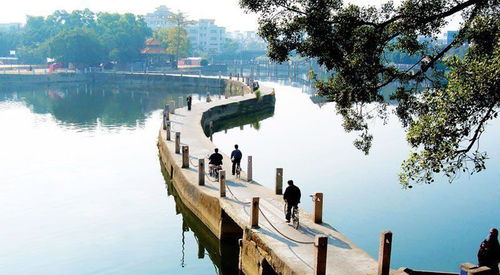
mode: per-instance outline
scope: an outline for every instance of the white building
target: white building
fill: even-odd
[[[169,21],[169,19],[173,14],[169,9],[169,8],[163,5],[162,6],[157,7],[155,12],[146,14],[144,18],[145,21],[148,26],[149,27],[154,30],[157,30],[161,28],[166,28],[173,27],[176,25]]]
[[[223,49],[226,39],[226,35],[225,28],[215,25],[215,20],[211,19],[201,19],[198,21],[196,21],[187,27],[188,36],[191,46],[192,50],[199,50],[208,53],[220,53]]]

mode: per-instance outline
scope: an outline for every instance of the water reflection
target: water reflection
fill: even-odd
[[[176,206],[176,215],[182,215],[182,243],[180,259],[181,266],[185,267],[185,234],[191,231],[198,245],[198,259],[204,259],[207,255],[214,265],[216,275],[217,274],[226,274],[230,275],[234,274],[238,274],[238,266],[239,248],[237,244],[225,243],[221,243],[215,235],[206,227],[204,223],[197,218],[182,201],[172,183],[170,176],[162,164],[161,167],[161,172],[163,175],[166,183],[168,196],[173,196]]]
[[[260,122],[264,120],[273,116],[275,108],[274,109],[274,104],[266,104],[262,109],[247,115],[231,116],[227,116],[216,120],[211,123],[206,123],[203,125],[203,129],[206,136],[209,136],[214,133],[222,131],[227,132],[227,130],[238,127],[243,130],[246,125],[256,130],[260,130]]]
[[[161,120],[161,105],[170,99],[175,100],[188,93],[203,96],[207,90],[194,88],[180,89],[168,86],[143,88],[107,85],[86,85],[81,84],[0,88],[0,127],[2,134],[0,151],[0,274],[90,274],[103,273],[128,274],[216,274],[211,257],[198,259],[199,247],[196,240],[204,238],[203,234],[193,235],[181,230],[187,226],[194,231],[187,218],[181,215],[175,215],[175,201],[164,194],[165,181],[160,172],[156,143]],[[206,253],[210,254],[213,246],[203,244]]]
[[[75,85],[23,86],[4,88],[0,88],[0,101],[21,101],[28,105],[35,114],[52,114],[61,125],[80,128],[91,129],[101,126],[110,128],[117,127],[133,128],[139,125],[143,125],[144,121],[153,110],[161,109],[164,104],[172,100],[179,102],[179,96],[184,103],[186,94],[193,94],[195,99],[203,100],[204,98],[198,89],[186,87],[182,88],[177,85],[167,85],[160,87],[140,87],[105,84],[79,84]],[[216,94],[218,90],[209,90],[212,94]]]
[[[396,116],[391,114],[386,121],[377,120],[370,125],[374,138],[373,146],[368,157],[352,145],[356,133],[346,133],[343,126],[343,117],[338,114],[334,103],[326,103],[320,106],[312,101],[309,93],[304,93],[303,89],[271,83],[265,83],[276,89],[276,105],[273,117],[261,121],[259,131],[246,126],[243,131],[237,127],[213,134],[214,144],[225,153],[230,152],[237,143],[245,156],[253,156],[253,175],[257,182],[274,189],[275,167],[283,167],[285,179],[292,179],[301,187],[303,196],[322,191],[325,195],[324,220],[347,235],[351,240],[369,252],[372,256],[377,257],[379,232],[390,229],[395,234],[391,262],[395,268],[406,266],[417,269],[456,272],[460,263],[475,262],[478,245],[491,227],[499,227],[500,207],[498,178],[500,174],[500,148],[497,140],[500,133],[500,120],[492,121],[484,135],[481,146],[490,156],[487,169],[479,174],[471,176],[465,174],[450,185],[445,178],[438,178],[433,185],[418,186],[410,190],[401,190],[397,177],[402,160],[408,156],[410,149],[405,140],[405,132]],[[303,208],[311,212],[312,205],[311,200],[302,200]],[[388,109],[389,115],[393,106],[389,105]]]

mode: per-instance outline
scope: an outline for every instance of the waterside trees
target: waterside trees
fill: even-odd
[[[26,63],[45,63],[47,57],[53,58],[58,62],[69,62],[90,65],[94,65],[104,62],[131,62],[139,59],[141,50],[147,37],[151,36],[152,32],[147,26],[142,17],[132,14],[96,13],[87,9],[83,10],[77,10],[70,13],[63,11],[56,11],[47,17],[37,16],[28,16],[26,25],[18,35],[20,36],[17,46],[19,57]]]

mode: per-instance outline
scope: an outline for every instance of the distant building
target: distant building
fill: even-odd
[[[178,66],[179,68],[196,67],[200,67],[202,58],[200,57],[189,57],[187,58],[182,58],[178,60]]]
[[[218,53],[222,51],[225,43],[226,35],[225,28],[215,25],[215,20],[211,19],[202,19],[197,21],[193,21],[186,29],[188,34],[189,41],[192,49],[208,53]],[[163,5],[156,8],[155,12],[146,14],[144,18],[146,23],[151,29],[156,30],[163,28],[175,27],[175,24],[168,20],[175,14],[167,7]]]
[[[21,23],[0,23],[0,32],[18,31],[21,29],[22,25]]]
[[[168,58],[168,55],[165,49],[160,41],[155,38],[149,38],[145,43],[145,48],[141,50],[141,54],[145,57],[147,66],[160,66],[165,65]]]
[[[163,5],[161,6],[157,7],[155,12],[146,14],[144,18],[145,21],[148,26],[149,27],[154,30],[159,30],[157,29],[164,28],[172,27],[176,26],[171,22],[170,23],[169,19],[173,14],[169,9],[169,8]]]
[[[456,31],[447,31],[446,39],[447,37],[446,42],[447,44],[451,44],[458,34],[460,32]]]
[[[225,28],[215,25],[215,20],[211,19],[201,19],[198,21],[196,21],[188,26],[187,29],[188,36],[191,46],[193,50],[199,50],[204,52],[213,54],[220,53],[223,49],[226,39],[226,35]]]

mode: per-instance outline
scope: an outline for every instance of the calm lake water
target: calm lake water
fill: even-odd
[[[206,89],[170,87],[133,88],[108,85],[104,86],[74,86],[0,89],[0,274],[214,274],[218,273],[233,274],[235,261],[221,261],[221,256],[235,255],[230,248],[219,247],[217,239],[177,200],[159,161],[156,140],[161,120],[161,108],[166,101],[189,93],[204,94]],[[370,155],[366,157],[352,146],[354,135],[345,133],[333,104],[317,106],[298,88],[273,84],[277,92],[276,108],[273,117],[214,134],[214,142],[227,153],[234,143],[239,143],[245,155],[252,154],[254,159],[254,177],[264,185],[273,186],[274,168],[283,166],[286,179],[293,178],[302,189],[304,195],[325,192],[325,220],[373,255],[377,254],[379,232],[388,229],[394,232],[393,267],[407,266],[412,268],[456,271],[458,264],[467,261],[474,262],[478,246],[491,226],[500,226],[500,184],[500,149],[496,143],[500,132],[498,120],[492,123],[482,138],[481,145],[490,154],[486,172],[470,177],[464,176],[451,185],[443,181],[403,191],[396,182],[400,163],[408,154],[403,132],[396,118],[390,118],[388,125],[377,122],[372,126],[374,142]],[[302,205],[310,212],[311,202],[304,197]]]
[[[161,170],[156,142],[161,120],[161,107],[166,100],[188,93],[196,93],[197,89],[156,88],[151,91],[123,87],[82,85],[80,86],[0,89],[0,244],[0,274],[216,274],[221,260],[217,258],[217,243],[211,235],[196,236],[193,231],[204,233],[204,228],[187,215],[180,215],[185,210],[168,195],[166,182]],[[204,242],[208,247],[200,249],[199,242]]]
[[[488,151],[487,171],[471,176],[463,175],[450,185],[446,179],[438,179],[433,185],[420,185],[404,191],[397,182],[401,162],[409,155],[409,147],[405,141],[405,134],[397,118],[391,115],[386,126],[377,119],[369,126],[374,137],[372,149],[367,157],[352,145],[357,134],[348,134],[343,130],[341,116],[336,114],[334,103],[318,105],[313,103],[303,89],[272,83],[267,83],[276,89],[276,105],[274,116],[257,123],[220,132],[213,136],[214,143],[225,152],[229,152],[237,143],[245,155],[253,155],[253,175],[257,181],[274,189],[275,168],[283,167],[285,180],[293,179],[302,190],[302,206],[311,212],[312,201],[307,196],[316,192],[324,192],[324,220],[329,223],[376,258],[380,231],[391,230],[393,234],[392,267],[397,268],[404,266],[416,269],[448,271],[458,272],[458,266],[465,262],[477,263],[476,256],[480,243],[486,236],[491,227],[500,227],[500,148],[498,144],[500,133],[500,120],[497,119],[489,124],[481,139],[481,149]]]

